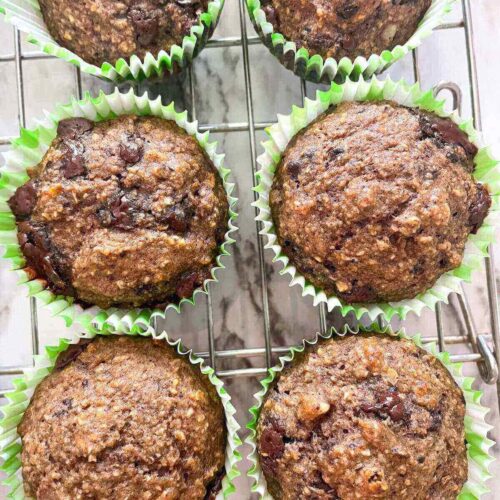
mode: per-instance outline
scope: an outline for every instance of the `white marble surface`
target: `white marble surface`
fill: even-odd
[[[213,315],[217,349],[264,346],[264,332],[261,282],[258,261],[257,235],[251,205],[252,165],[248,132],[216,133],[220,151],[224,151],[238,185],[240,233],[227,270],[212,291]],[[196,115],[201,123],[243,122],[248,120],[246,102],[242,47],[206,48],[194,62]],[[473,17],[485,139],[496,146],[500,155],[500,101],[497,91],[500,79],[500,2],[496,0],[473,0]],[[266,274],[268,281],[272,345],[292,344],[312,335],[319,327],[318,310],[312,306],[310,298],[302,299],[296,287],[289,289],[287,280],[279,275],[266,251]],[[301,102],[300,81],[285,69],[260,45],[251,45],[249,51],[255,121],[273,121],[277,113],[288,113],[292,104]],[[15,286],[15,278],[4,261],[0,261],[0,366],[28,365],[31,359],[30,317],[28,300],[21,289]],[[418,50],[422,86],[428,87],[444,80],[458,82],[464,93],[463,114],[470,115],[464,30],[454,29],[437,33]],[[61,61],[33,60],[23,62],[27,126],[46,109],[51,109],[56,102],[65,102],[76,92],[74,68]],[[172,335],[183,337],[185,344],[200,350],[208,349],[206,301],[201,300],[196,307],[187,307],[181,316],[170,315],[165,323]],[[0,62],[0,136],[16,134],[19,128],[14,62]],[[478,330],[487,333],[489,326],[484,274],[479,273],[467,288]],[[160,93],[166,98],[175,98],[179,110],[190,106],[188,78],[182,75],[171,81],[139,86],[140,92],[148,87],[152,95]],[[234,396],[238,410],[238,418],[242,425],[249,419],[246,410],[252,403],[252,395],[258,387],[255,378],[227,379],[229,390]],[[226,0],[222,18],[214,36],[240,36],[238,0]],[[62,321],[50,317],[43,308],[38,308],[39,330],[42,345],[64,335],[66,330]],[[493,408],[488,419],[494,427],[491,437],[500,440],[500,420],[495,388],[478,382],[477,386],[485,390],[485,400]],[[444,307],[445,333],[452,336],[464,332],[456,300],[452,300],[451,305]],[[405,323],[409,332],[421,332],[427,335],[436,335],[434,315],[427,312],[420,318],[410,316]],[[11,27],[0,21],[0,56],[13,52],[13,33]],[[263,358],[218,360],[217,369],[265,365]],[[413,81],[411,57],[407,57],[388,71],[395,78],[401,76]],[[101,89],[110,90],[112,85],[84,76],[83,87],[94,93]],[[500,498],[499,462],[492,467],[495,477],[489,484],[494,492],[488,498]],[[250,498],[247,480],[243,477],[238,480],[238,499]],[[468,352],[467,346],[449,346],[453,352]],[[461,19],[461,9],[457,8],[448,20]],[[335,315],[328,315],[329,324],[338,324],[339,320]],[[8,377],[0,379],[0,389],[8,387]],[[466,365],[468,373],[478,373],[474,365]],[[22,44],[24,52],[35,50],[30,44]],[[315,86],[308,85],[308,94],[313,95]],[[258,143],[263,137],[263,132],[257,132]],[[254,31],[245,19],[251,35]],[[499,448],[495,447],[495,455],[499,457]],[[0,499],[6,494],[0,488]]]

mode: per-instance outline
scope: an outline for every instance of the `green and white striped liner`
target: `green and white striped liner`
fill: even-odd
[[[317,54],[311,55],[305,47],[297,48],[295,42],[286,39],[284,35],[275,31],[272,23],[267,21],[265,12],[261,8],[261,0],[246,0],[248,11],[253,24],[262,41],[266,45],[273,55],[277,57],[282,64],[299,76],[310,81],[328,83],[332,81],[342,82],[348,75],[354,80],[360,77],[367,78],[383,71],[406,55],[421,44],[423,40],[431,34],[436,27],[443,23],[444,18],[450,11],[456,0],[434,0],[419,25],[416,31],[404,45],[399,45],[390,50],[385,50],[380,54],[372,54],[368,59],[359,55],[353,60],[345,57],[338,61],[330,57],[325,59]]]
[[[0,168],[0,245],[5,248],[4,258],[9,259],[19,277],[19,283],[26,287],[29,296],[35,297],[49,308],[54,315],[62,317],[68,326],[75,321],[88,332],[114,331],[137,332],[152,330],[151,319],[164,316],[168,310],[180,311],[181,306],[186,303],[194,305],[196,296],[201,293],[206,293],[208,284],[212,281],[218,281],[217,273],[224,268],[223,257],[229,255],[228,247],[234,242],[232,235],[237,229],[235,225],[237,200],[232,194],[235,184],[229,181],[230,170],[224,167],[224,155],[216,153],[217,143],[210,141],[208,132],[200,133],[197,129],[197,121],[191,122],[187,120],[187,111],[180,113],[175,111],[173,103],[163,107],[160,96],[154,100],[149,99],[147,93],[137,96],[132,89],[126,93],[120,93],[117,88],[114,93],[107,95],[101,92],[98,97],[93,98],[87,93],[82,101],[73,99],[70,104],[57,106],[54,112],[45,114],[45,118],[33,129],[21,129],[20,136],[12,141],[12,149],[4,154],[5,165]],[[191,298],[182,300],[177,304],[170,304],[164,309],[126,309],[112,308],[104,310],[95,306],[84,309],[70,297],[57,296],[46,287],[46,282],[39,279],[32,279],[24,269],[25,260],[17,240],[17,231],[14,217],[7,202],[17,188],[28,180],[27,169],[39,163],[56,135],[58,121],[72,117],[83,117],[96,121],[111,119],[123,114],[151,115],[174,121],[196,139],[215,165],[222,179],[230,207],[228,227],[209,279],[205,280],[204,285],[196,290]]]
[[[481,405],[482,392],[473,389],[474,378],[462,375],[462,363],[452,363],[448,352],[440,352],[435,342],[423,344],[420,335],[408,337],[404,331],[394,332],[387,328],[380,328],[376,323],[368,327],[360,327],[354,330],[347,327],[338,333],[333,327],[329,333],[323,336],[319,332],[313,340],[303,340],[302,345],[291,348],[288,353],[280,358],[278,364],[268,370],[268,375],[260,383],[262,389],[253,396],[257,402],[250,410],[251,419],[247,426],[250,432],[244,442],[252,448],[247,458],[252,464],[247,474],[252,480],[252,492],[267,500],[272,500],[272,496],[268,492],[265,478],[259,463],[256,442],[256,430],[261,408],[267,392],[284,368],[293,362],[296,354],[301,353],[323,339],[328,339],[336,335],[356,334],[362,332],[375,332],[382,335],[387,334],[409,339],[435,356],[444,364],[462,390],[466,401],[466,413],[464,421],[467,444],[468,470],[468,479],[457,498],[461,500],[471,500],[478,499],[489,491],[486,483],[492,476],[489,471],[490,464],[495,460],[488,450],[495,444],[487,435],[493,427],[485,422],[489,409]]]
[[[291,278],[290,286],[298,285],[303,289],[302,296],[312,296],[314,305],[325,303],[329,311],[338,306],[343,316],[352,311],[359,320],[366,313],[372,321],[379,315],[383,315],[388,321],[395,315],[404,319],[410,310],[419,315],[425,307],[434,309],[437,302],[447,302],[449,294],[453,292],[461,293],[461,282],[470,281],[472,272],[482,266],[483,257],[487,255],[489,244],[495,242],[495,225],[498,221],[500,209],[500,178],[499,161],[493,158],[489,148],[483,147],[479,133],[473,128],[472,120],[463,120],[455,110],[452,114],[444,112],[444,100],[437,100],[430,91],[422,91],[418,84],[410,85],[403,81],[394,82],[390,79],[380,80],[373,76],[371,80],[354,82],[349,79],[343,84],[332,83],[330,89],[324,92],[318,91],[315,100],[306,99],[304,108],[294,106],[290,115],[278,115],[278,122],[266,129],[269,140],[262,143],[265,151],[257,159],[260,168],[256,174],[258,198],[254,205],[258,210],[257,220],[262,222],[261,233],[267,241],[265,247],[274,251],[274,261],[280,263],[283,267],[280,274],[289,274]],[[477,233],[469,235],[462,263],[459,267],[442,275],[432,288],[412,299],[388,303],[361,304],[348,304],[335,296],[327,296],[325,292],[308,282],[289,261],[278,243],[269,205],[269,195],[275,171],[288,144],[294,136],[330,107],[344,101],[379,101],[390,100],[409,107],[416,107],[433,112],[440,116],[447,116],[457,123],[460,127],[478,147],[479,151],[474,160],[475,168],[473,175],[476,180],[488,186],[492,199],[492,205],[488,216]]]
[[[3,483],[10,489],[7,498],[18,500],[25,499],[21,469],[21,458],[22,442],[17,432],[17,428],[28,406],[36,386],[48,375],[52,372],[58,355],[71,344],[75,344],[82,338],[92,338],[97,334],[81,335],[68,333],[68,338],[61,339],[58,345],[47,346],[42,354],[34,356],[34,366],[24,370],[24,374],[13,381],[14,390],[6,394],[7,403],[1,409],[3,416],[0,420],[0,459],[3,463],[0,467],[0,471],[4,472],[7,477]],[[240,475],[237,465],[241,460],[241,455],[238,449],[241,443],[238,433],[240,427],[234,417],[236,410],[232,404],[231,399],[223,383],[215,374],[213,368],[204,364],[204,361],[182,345],[180,340],[172,340],[164,333],[150,335],[154,339],[164,340],[181,356],[186,357],[193,366],[209,379],[216,389],[224,408],[227,428],[227,440],[225,466],[226,474],[223,479],[221,492],[217,496],[218,500],[229,497],[235,490],[234,479]],[[129,333],[119,333],[119,335],[137,335]]]
[[[168,52],[162,50],[156,56],[148,52],[143,60],[133,54],[129,60],[120,59],[114,63],[104,62],[100,67],[86,62],[79,56],[58,44],[51,36],[46,26],[37,0],[0,0],[0,13],[4,14],[6,20],[22,31],[26,33],[28,41],[36,45],[45,53],[64,60],[80,68],[83,72],[114,81],[131,80],[141,80],[152,77],[160,77],[166,73],[172,73],[189,65],[194,57],[201,51],[215,28],[225,0],[211,0],[208,5],[207,10],[199,16],[198,24],[192,27],[189,35],[184,36],[181,45],[173,45]]]

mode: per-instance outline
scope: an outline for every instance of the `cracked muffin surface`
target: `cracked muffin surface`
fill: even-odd
[[[207,378],[163,341],[119,336],[104,337],[98,336],[93,341],[83,340],[59,354],[54,371],[38,385],[18,429],[22,442],[22,470],[26,495],[39,499],[177,499],[190,498],[202,500],[215,498],[224,469],[226,434],[224,410],[215,388]]]
[[[436,358],[410,341],[381,334],[358,334],[321,341],[313,348],[300,355],[278,375],[265,397],[257,425],[257,450],[269,491],[275,500],[310,499],[324,500],[366,498],[382,499],[401,498],[452,500],[456,498],[467,478],[468,469],[464,428],[465,402],[462,392],[444,365]]]
[[[187,297],[209,277],[228,227],[228,202],[221,178],[211,160],[195,139],[173,122],[153,117],[124,116],[113,120],[96,123],[80,118],[64,120],[59,123],[57,135],[41,162],[29,172],[31,179],[17,190],[9,202],[17,221],[19,242],[31,276],[46,280],[50,289],[56,293],[75,297],[81,304],[94,304],[103,308],[116,307],[160,306]]]
[[[181,46],[184,36],[189,35],[192,26],[198,25],[201,14],[206,11],[209,0],[90,0],[78,2],[66,0],[40,0],[40,7],[49,32],[60,45],[70,50],[89,63],[99,66],[105,62],[115,63],[120,58],[128,59],[134,54],[143,59],[148,51],[155,56],[162,50],[168,52],[173,45]]]
[[[275,31],[282,33],[287,39],[295,42],[298,48],[306,48],[312,54],[318,54],[323,57],[332,57],[339,60],[343,57],[354,59],[358,56],[368,57],[372,54],[379,54],[396,46],[405,44],[416,30],[420,21],[431,4],[432,0],[261,0],[261,5],[267,19],[273,26]]]
[[[423,111],[398,105],[388,101],[366,103],[345,102],[329,110],[295,136],[287,147],[276,170],[269,198],[273,221],[282,250],[301,274],[315,286],[350,303],[397,301],[412,298],[430,288],[442,274],[460,265],[468,235],[477,231],[487,214],[492,201],[486,186],[476,183],[472,175],[477,148],[451,120]]]

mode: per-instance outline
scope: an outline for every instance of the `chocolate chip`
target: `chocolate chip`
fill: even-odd
[[[342,38],[341,40],[341,44],[344,49],[349,51],[355,49],[356,45],[355,39],[349,35],[345,34]]]
[[[417,461],[419,464],[423,464],[425,461],[425,456],[421,455],[417,457]]]
[[[295,160],[292,160],[287,163],[287,171],[291,178],[295,180],[297,179],[300,172],[302,166],[300,162]]]
[[[62,403],[70,409],[72,408],[73,399],[71,398],[66,398],[62,400]]]
[[[8,202],[9,205],[16,218],[25,218],[30,216],[36,204],[37,198],[37,193],[32,180],[31,180],[18,188]]]
[[[326,260],[324,264],[327,269],[333,273],[336,272],[336,265],[330,261]]]
[[[481,226],[488,213],[488,211],[491,205],[491,198],[487,189],[484,185],[477,183],[477,194],[476,198],[470,207],[469,212],[469,218],[468,222],[471,227],[471,233],[475,234]]]
[[[469,140],[467,134],[460,129],[452,120],[435,116],[430,117],[425,115],[420,117],[420,125],[424,137],[433,137],[439,139],[445,143],[458,145],[462,147],[469,158],[473,159],[478,151],[477,147]]]
[[[333,147],[328,150],[328,159],[332,161],[336,159],[337,157],[345,152],[344,148],[340,147]]]
[[[77,344],[70,344],[67,349],[61,352],[58,356],[55,363],[54,370],[60,370],[67,366],[73,361],[78,358],[81,353],[85,351],[88,345],[94,339],[80,339]]]
[[[376,404],[369,403],[360,405],[360,408],[364,413],[376,415],[382,418],[390,417],[395,423],[404,420],[407,416],[403,401],[400,397],[396,387],[391,387],[387,390],[376,393]]]
[[[130,206],[125,196],[123,196],[115,200],[110,204],[110,210],[112,217],[111,225],[125,229],[128,229],[132,223],[132,218],[129,212]]]
[[[266,428],[262,431],[259,442],[260,453],[265,455],[273,459],[279,459],[283,454],[285,447],[283,440],[283,436],[273,428]]]
[[[195,272],[190,272],[184,273],[179,280],[179,282],[176,289],[176,293],[179,298],[187,298],[191,297],[194,291],[203,281],[203,280],[198,272],[194,271]]]
[[[61,120],[58,125],[57,131],[57,135],[63,139],[69,139],[74,140],[76,139],[85,133],[93,129],[94,123],[84,118],[71,118],[69,119]]]
[[[146,46],[151,44],[157,36],[159,25],[158,19],[156,11],[147,11],[143,8],[139,7],[132,7],[128,13],[128,17],[134,28],[137,42],[141,46]]]
[[[61,171],[64,177],[68,179],[85,174],[85,160],[83,155],[84,151],[83,145],[71,141],[66,146],[64,155],[61,161]]]
[[[136,142],[132,140],[125,143],[121,143],[119,146],[119,155],[121,159],[130,164],[134,164],[138,162],[142,159],[144,150],[143,145]]]
[[[359,6],[357,2],[351,0],[345,1],[344,4],[337,8],[336,11],[337,15],[343,19],[346,20],[350,18],[358,12],[359,8]]]
[[[223,468],[217,472],[215,476],[208,484],[206,488],[206,492],[204,500],[215,500],[222,487],[222,481],[225,475],[225,469]]]
[[[436,431],[441,427],[442,421],[442,415],[440,410],[435,410],[430,412],[430,424],[428,428],[429,431]]]
[[[189,226],[189,219],[188,214],[184,207],[180,203],[170,208],[167,213],[163,219],[169,226],[174,231],[182,233],[186,232]]]
[[[347,301],[352,302],[368,302],[376,300],[377,296],[372,286],[368,285],[362,285],[352,284],[351,289],[345,292],[338,292],[338,296],[339,295]]]

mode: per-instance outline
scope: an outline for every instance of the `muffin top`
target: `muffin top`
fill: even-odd
[[[60,45],[70,50],[87,62],[99,66],[105,62],[115,63],[120,58],[128,59],[135,54],[142,59],[149,52],[156,56],[161,50],[168,51],[174,45],[182,46],[184,36],[189,35],[191,27],[199,23],[200,14],[206,11],[209,0],[116,0],[90,0],[76,2],[72,0],[39,0],[44,20],[51,35]]]
[[[18,429],[22,442],[22,470],[26,494],[37,498],[126,499],[185,498],[202,499],[210,497],[224,467],[226,433],[223,407],[214,387],[205,376],[174,352],[164,341],[120,336],[99,337],[90,342],[84,340],[59,354],[54,371],[38,385]]]
[[[57,135],[43,159],[30,173],[31,180],[17,190],[9,202],[18,222],[18,239],[33,275],[46,280],[54,292],[75,297],[79,302],[103,307],[118,306],[128,307],[153,306],[187,297],[209,277],[227,228],[228,214],[228,200],[221,179],[215,167],[197,141],[173,122],[153,117],[126,116],[97,124],[81,118],[64,120],[59,123]]]
[[[276,500],[302,498],[329,499],[380,498],[454,500],[468,477],[464,427],[465,405],[462,392],[440,361],[410,341],[379,334],[358,334],[321,342],[296,359],[292,365],[285,369],[269,390],[262,408],[257,427],[258,452],[269,490]]]
[[[298,134],[288,145],[278,166],[270,194],[270,206],[280,245],[298,271],[317,287],[348,302],[386,302],[411,298],[433,286],[440,275],[460,265],[467,236],[478,229],[487,214],[491,201],[486,187],[476,183],[471,173],[474,169],[473,159],[478,150],[452,121],[427,112],[383,101],[369,103],[345,102],[331,109]]]
[[[379,54],[385,50],[390,50],[396,46],[405,44],[417,29],[418,24],[431,4],[432,0],[260,0],[268,22],[272,23],[275,30],[281,33],[289,40],[295,42],[298,48],[304,47],[312,54],[318,54],[323,57],[332,57],[339,61],[342,57],[355,58],[360,55],[367,58],[372,54]]]

